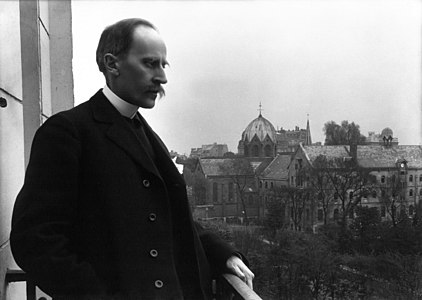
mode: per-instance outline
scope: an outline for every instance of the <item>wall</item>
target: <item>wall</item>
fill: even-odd
[[[28,1],[0,1],[0,43],[0,96],[7,100],[7,106],[0,109],[0,290],[0,300],[9,299],[25,299],[25,283],[14,283],[6,286],[5,281],[6,269],[18,269],[13,259],[10,251],[9,238],[12,211],[15,198],[23,183],[25,167],[28,160],[32,141],[35,132],[42,122],[54,113],[73,106],[72,48],[71,37],[71,13],[70,0],[52,1]]]

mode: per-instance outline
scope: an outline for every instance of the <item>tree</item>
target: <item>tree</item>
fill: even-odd
[[[326,137],[325,141],[325,145],[349,145],[354,144],[361,145],[365,144],[366,140],[365,136],[361,135],[359,125],[355,124],[354,122],[350,123],[345,119],[339,126],[335,121],[330,121],[325,124],[323,129]]]
[[[408,217],[398,213],[400,210],[400,206],[404,205],[405,180],[400,175],[400,171],[398,170],[390,177],[384,177],[384,182],[381,182],[379,189],[380,194],[379,199],[386,211],[390,217],[393,226],[395,227],[403,220]]]
[[[285,204],[290,210],[290,218],[292,221],[294,226],[294,230],[298,231],[302,230],[302,227],[304,223],[303,216],[306,208],[309,207],[311,198],[311,189],[304,187],[299,187],[281,186],[274,188],[276,194],[282,195],[282,198]]]
[[[326,226],[328,217],[328,212],[333,202],[333,193],[328,174],[329,173],[327,159],[324,155],[319,155],[312,163],[312,165],[309,165],[301,169],[299,176],[305,179],[306,184],[312,190],[312,194],[318,199],[318,203],[321,208],[323,212],[323,221]]]
[[[341,225],[345,228],[347,224],[346,222],[348,217],[352,215],[356,206],[360,203],[362,198],[367,196],[373,189],[373,186],[376,181],[375,175],[370,174],[370,170],[361,167],[353,160],[347,160],[343,158],[336,158],[326,161],[327,167],[327,177],[335,195],[340,203],[341,221]]]
[[[375,207],[367,207],[358,206],[356,209],[356,217],[353,221],[350,226],[356,250],[360,253],[365,254],[371,253],[378,248],[377,242],[381,241],[380,231],[381,217],[377,208]]]

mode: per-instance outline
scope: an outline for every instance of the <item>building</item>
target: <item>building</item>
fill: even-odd
[[[203,158],[208,157],[223,157],[228,151],[229,153],[228,148],[226,144],[220,144],[215,143],[207,145],[202,145],[202,147],[200,148],[191,148],[190,158],[191,157]]]
[[[277,130],[276,134],[277,146],[277,154],[288,153],[292,153],[295,151],[299,144],[308,145],[312,145],[312,141],[310,129],[309,120],[307,120],[307,125],[306,129],[300,129],[297,125],[294,130],[286,130],[282,128]]]
[[[272,160],[271,158],[252,159],[248,158],[237,157],[235,158],[205,158],[199,159],[192,177],[196,179],[191,179],[193,192],[195,200],[194,207],[194,214],[200,218],[217,218],[241,223],[246,215],[250,219],[255,219],[260,218],[259,202],[257,182],[256,178]]]
[[[388,128],[383,129],[381,133],[382,134],[377,134],[373,131],[368,132],[368,137],[366,137],[366,144],[371,145],[382,145],[388,142],[389,144],[397,146],[399,144],[398,139],[398,138],[393,136],[393,132],[390,128],[386,127]]]
[[[0,39],[2,43],[0,51],[0,167],[0,299],[26,299],[25,288],[25,283],[6,284],[5,277],[7,269],[19,269],[12,258],[9,242],[9,237],[12,211],[15,199],[23,183],[25,168],[28,161],[32,140],[35,132],[44,120],[53,114],[73,106],[72,47],[71,16],[71,5],[70,0],[58,1],[0,1]]]
[[[278,130],[275,129],[271,122],[262,116],[261,109],[259,115],[256,119],[251,121],[242,133],[241,138],[238,144],[238,155],[246,157],[276,157],[277,154],[293,153],[300,143],[307,145],[311,145],[312,141],[310,128],[308,119],[306,129],[300,129],[297,125],[294,130],[286,130],[282,128]]]
[[[421,205],[422,193],[422,147],[417,145],[412,146],[392,145],[387,139],[383,145],[327,146],[300,146],[294,154],[288,169],[289,185],[293,187],[309,187],[309,180],[300,175],[300,171],[307,166],[315,167],[315,162],[318,157],[322,156],[332,161],[336,159],[340,161],[355,161],[358,167],[368,172],[374,179],[365,193],[358,192],[350,187],[346,194],[347,200],[358,200],[359,205],[369,207],[376,207],[379,211],[382,218],[387,219],[392,219],[405,216],[413,217]],[[329,206],[325,209],[321,206],[322,200],[314,193],[311,200],[316,204],[311,212],[313,223],[306,224],[304,219],[303,228],[310,227],[323,224],[324,218],[336,221],[341,211],[339,196],[334,189],[327,185],[326,192]],[[332,164],[329,171],[333,174],[340,168],[345,167]],[[350,210],[350,217],[353,217],[353,210]]]

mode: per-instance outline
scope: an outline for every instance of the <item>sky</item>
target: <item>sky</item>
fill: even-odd
[[[421,58],[422,34],[422,0],[306,0],[250,1],[139,1],[72,0],[72,8],[74,93],[76,105],[89,99],[96,91],[104,86],[104,79],[95,62],[95,52],[101,32],[107,26],[123,18],[140,17],[148,20],[157,26],[167,46],[167,56],[170,66],[167,70],[166,96],[158,101],[152,110],[139,110],[170,149],[182,154],[190,154],[190,149],[215,142],[228,145],[230,151],[237,153],[237,145],[243,131],[259,114],[258,107],[262,103],[262,115],[277,128],[293,129],[297,126],[305,129],[308,116],[313,142],[324,142],[323,126],[326,122],[347,120],[359,124],[362,134],[367,135],[370,130],[379,133],[389,126],[401,145],[422,144]]]

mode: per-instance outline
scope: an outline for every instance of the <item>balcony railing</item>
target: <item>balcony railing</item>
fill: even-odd
[[[215,300],[262,300],[253,290],[248,287],[246,283],[236,276],[231,274],[223,274],[219,279],[213,281],[213,292]],[[5,279],[6,283],[6,288],[9,283],[18,282],[26,282],[26,294],[27,300],[36,300],[36,287],[35,283],[28,279],[25,273],[21,270],[11,270],[7,270]]]

